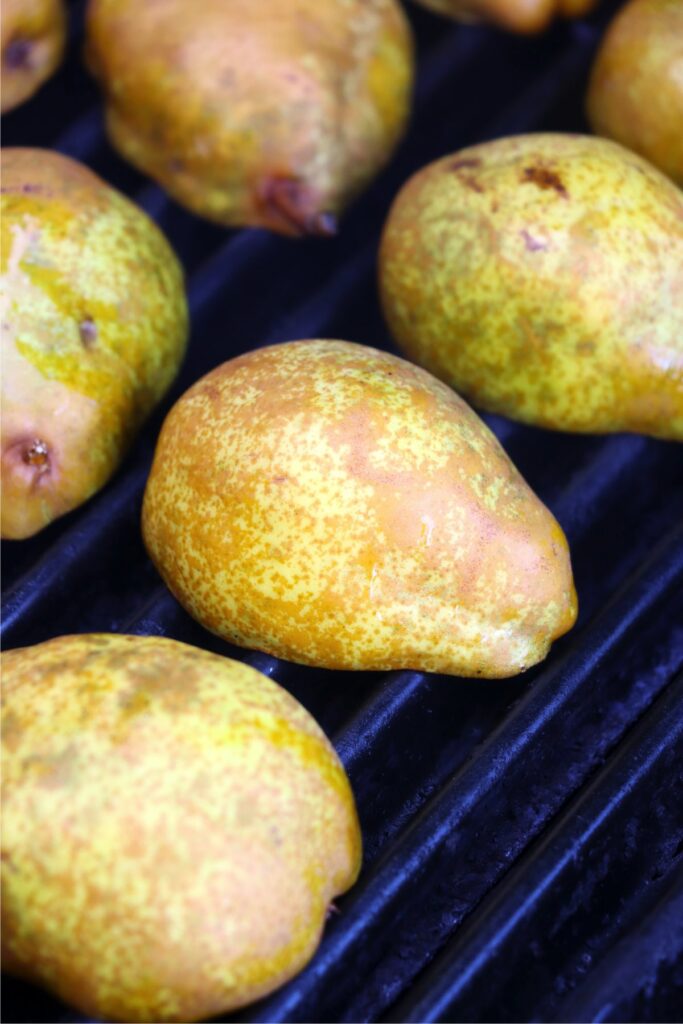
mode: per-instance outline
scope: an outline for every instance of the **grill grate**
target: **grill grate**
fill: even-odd
[[[81,67],[83,3],[73,3],[68,63],[32,102],[5,119],[5,144],[51,146],[78,158],[137,200],[163,227],[187,269],[193,327],[189,353],[180,380],[109,486],[84,507],[29,541],[3,545],[4,582],[2,636],[6,647],[34,643],[62,633],[102,630],[163,634],[240,658],[277,679],[308,707],[335,741],[356,792],[365,840],[365,867],[357,886],[342,900],[312,964],[283,990],[232,1018],[241,1021],[448,1020],[677,1020],[683,1005],[683,782],[682,768],[683,624],[683,459],[676,445],[626,435],[603,438],[556,435],[485,416],[528,481],[560,521],[570,541],[581,610],[576,629],[556,644],[548,661],[517,680],[486,683],[405,673],[331,673],[287,664],[262,654],[236,650],[203,632],[165,591],[145,555],[139,533],[139,506],[159,424],[171,403],[191,382],[216,364],[257,345],[304,337],[338,337],[391,348],[377,303],[374,266],[379,233],[390,199],[410,173],[437,156],[494,136],[532,130],[586,130],[580,111],[587,70],[602,28],[617,4],[609,1],[591,21],[559,25],[541,39],[523,40],[484,29],[458,27],[411,7],[418,42],[419,74],[412,128],[391,165],[344,220],[338,239],[297,243],[251,230],[229,233],[191,217],[117,157],[105,141],[98,92]],[[77,1021],[79,1017],[28,985],[5,982],[5,1017],[14,1021]]]

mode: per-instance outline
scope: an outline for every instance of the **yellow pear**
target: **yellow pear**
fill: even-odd
[[[2,311],[2,537],[13,539],[27,538],[89,498],[114,472],[139,426],[170,385],[185,352],[188,321],[181,267],[163,234],[141,210],[82,165],[53,151],[5,148],[1,151],[2,197],[0,300]]]
[[[595,132],[611,138],[644,156],[679,184],[683,186],[683,4],[678,0],[632,0],[621,8],[606,32],[592,71],[587,101],[588,117]]]
[[[538,134],[499,139],[447,156],[420,170],[400,191],[385,225],[380,252],[380,289],[385,314],[394,338],[407,355],[440,377],[481,408],[545,428],[594,433],[630,431],[683,440],[683,194],[657,170],[636,155],[607,140],[578,135]]]
[[[397,0],[201,0],[165,0],[164,4],[122,0],[91,0],[88,11],[88,61],[106,93],[108,131],[115,145],[127,159],[161,183],[173,197],[199,215],[226,225],[256,225],[289,235],[332,234],[340,212],[386,162],[404,130],[412,82],[412,40],[408,23]]]
[[[339,669],[385,670],[403,668],[471,676],[508,677],[545,658],[552,640],[570,628],[577,612],[567,544],[560,527],[522,479],[490,431],[459,397],[424,371],[392,355],[347,342],[318,340],[283,344],[251,352],[223,364],[195,384],[173,407],[162,428],[143,504],[143,534],[150,555],[178,601],[207,628],[235,643],[303,663]]]
[[[271,991],[296,973],[314,955],[329,902],[354,882],[360,866],[361,840],[351,789],[336,754],[311,716],[282,688],[246,665],[164,638],[82,634],[3,653],[3,724],[2,941],[3,967],[42,984],[89,1016],[126,1021],[190,1021],[230,1011]]]

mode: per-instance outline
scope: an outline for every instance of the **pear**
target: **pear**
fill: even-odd
[[[683,186],[683,4],[678,0],[632,0],[621,8],[605,34],[592,71],[587,100],[588,117],[594,132],[610,138],[639,153],[679,184]]]
[[[62,0],[3,0],[0,39],[2,61],[0,110],[5,113],[29,99],[55,70],[61,62],[66,38],[66,17]]]
[[[598,0],[416,0],[422,5],[435,11],[463,22],[486,22],[509,31],[523,33],[535,33],[547,28],[554,16],[579,17],[589,12],[595,5]]]
[[[167,0],[163,3],[140,3],[135,0],[91,0],[88,11],[88,61],[106,93],[108,134],[122,155],[165,187],[173,197],[199,215],[229,226],[254,225],[289,235],[332,234],[341,211],[387,161],[403,131],[407,117],[412,79],[412,37],[398,0],[203,0]]]
[[[140,424],[166,391],[179,368],[186,344],[188,319],[181,267],[163,234],[141,210],[82,165],[53,151],[2,149],[2,260],[0,283],[2,314],[2,537],[16,539],[31,536],[59,516],[81,504],[107,481],[115,470]]]
[[[251,352],[223,364],[196,383],[174,406],[163,425],[143,502],[143,533],[148,551],[173,594],[201,624],[229,641],[302,663],[336,669],[365,670],[413,669],[471,676],[503,677],[515,674],[545,657],[552,640],[570,628],[577,612],[567,545],[561,528],[518,474],[491,432],[455,393],[425,372],[392,355],[343,341],[315,340],[278,345]]]
[[[577,135],[537,134],[496,140],[444,157],[418,172],[400,191],[385,225],[380,252],[380,285],[383,307],[393,336],[404,352],[484,409],[545,428],[590,433],[630,431],[683,440],[683,195],[667,178],[638,156],[607,140]]]
[[[276,684],[246,665],[164,638],[96,634],[64,637],[3,654],[2,966],[46,986],[89,1017],[130,1021],[191,1021],[226,1012],[266,994],[296,973],[311,958],[319,940],[330,900],[353,884],[360,867],[361,839],[351,788],[334,750],[308,712]]]

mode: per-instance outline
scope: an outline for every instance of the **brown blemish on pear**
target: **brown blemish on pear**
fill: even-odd
[[[2,537],[14,539],[26,538],[89,498],[114,471],[143,420],[171,382],[183,354],[187,331],[187,311],[180,268],[164,237],[145,214],[83,166],[54,152],[7,148],[2,150],[2,263],[0,283],[2,310]]]
[[[541,133],[500,139],[447,156],[422,169],[403,186],[387,219],[380,248],[380,285],[383,308],[394,337],[405,353],[482,408],[545,428],[593,433],[630,431],[683,440],[683,194],[651,165],[614,143],[588,136]],[[482,191],[473,190],[463,177],[474,172]],[[479,160],[476,172],[452,168]]]
[[[552,189],[564,198],[568,198],[567,190],[558,174],[547,167],[539,166],[524,167],[522,183],[531,183],[542,189]]]
[[[49,447],[45,442],[39,439],[35,439],[30,443],[28,447],[24,446],[23,459],[26,464],[34,468],[41,474],[49,469]]]
[[[54,457],[48,444],[40,438],[28,438],[8,443],[3,449],[2,455],[3,475],[10,474],[16,480],[23,480],[28,494],[34,494],[38,488],[47,483],[47,476],[53,472],[54,464]]]

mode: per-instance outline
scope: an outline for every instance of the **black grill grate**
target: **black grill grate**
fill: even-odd
[[[48,146],[76,156],[133,197],[162,225],[186,266],[193,321],[192,341],[180,380],[112,483],[90,503],[30,541],[4,545],[3,643],[10,648],[65,633],[99,630],[165,634],[246,660],[290,688],[332,736],[349,772],[359,806],[367,852],[362,877],[328,925],[320,952],[306,971],[273,997],[233,1017],[244,1021],[447,1020],[680,1020],[683,1001],[683,456],[676,445],[626,435],[603,438],[557,435],[486,417],[529,482],[561,522],[569,538],[581,608],[578,627],[556,645],[548,661],[517,680],[488,683],[404,673],[381,674],[323,673],[228,647],[192,622],[162,585],[143,552],[138,523],[141,496],[161,418],[175,397],[211,366],[257,345],[304,337],[338,337],[391,348],[377,304],[374,265],[379,233],[390,200],[409,174],[436,156],[497,135],[534,130],[586,130],[580,111],[588,67],[602,28],[617,4],[608,2],[592,20],[557,26],[541,39],[523,40],[480,28],[463,28],[410,8],[418,39],[419,75],[412,128],[392,164],[344,220],[338,239],[297,243],[255,231],[227,233],[185,213],[117,157],[105,141],[98,93],[81,66],[83,4],[74,3],[68,63],[34,100],[5,119],[4,144]],[[18,981],[5,982],[5,1019],[16,1021],[81,1020],[49,997]]]

